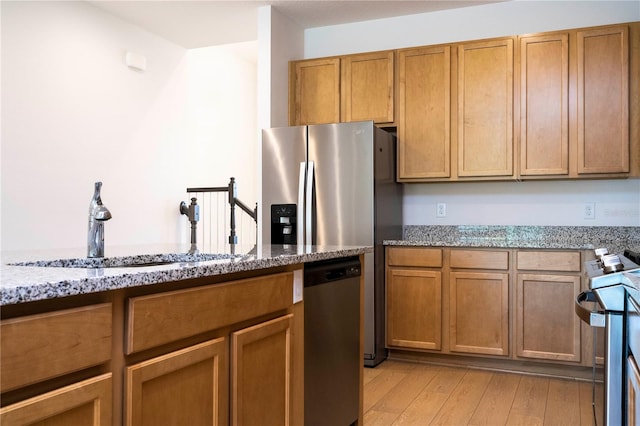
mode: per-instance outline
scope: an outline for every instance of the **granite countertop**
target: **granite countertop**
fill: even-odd
[[[64,259],[79,259],[79,263],[86,262],[86,252],[82,249],[51,250],[20,252],[3,252],[1,256],[0,275],[0,306],[125,288],[142,286],[194,278],[242,272],[357,255],[373,251],[373,247],[363,246],[305,246],[300,248],[274,245],[266,245],[259,247],[234,247],[233,254],[229,245],[214,253],[221,254],[217,259],[205,260],[206,256],[192,258],[184,257],[190,247],[182,245],[156,245],[140,247],[106,247],[105,252],[105,260],[156,259],[158,254],[177,262],[153,266],[119,267],[101,267],[94,265],[86,265],[82,267],[70,267]],[[52,261],[61,266],[20,266],[12,264],[19,263],[34,265]]]
[[[602,247],[608,248],[610,253],[619,253],[626,249],[640,251],[640,226],[613,227],[609,226],[591,227],[579,226],[575,227],[567,226],[495,226],[473,225],[449,226],[410,225],[403,227],[403,240],[385,240],[384,245],[411,246],[468,247],[498,248],[570,249],[587,250]]]

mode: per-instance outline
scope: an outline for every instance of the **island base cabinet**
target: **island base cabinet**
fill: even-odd
[[[127,368],[126,373],[127,400],[125,411],[126,425],[132,426],[179,425],[228,425],[228,390],[227,339],[219,338],[145,361]]]
[[[112,426],[112,377],[111,372],[100,376],[82,381],[0,409],[0,423],[4,426],[34,425],[45,426],[67,426],[71,425],[78,426]]]
[[[232,373],[231,396],[232,412],[231,425],[289,425],[291,421],[291,375],[292,357],[291,334],[293,315],[289,314],[278,318],[232,333]]]

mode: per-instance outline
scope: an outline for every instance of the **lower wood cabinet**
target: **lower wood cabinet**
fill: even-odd
[[[0,409],[0,422],[3,426],[26,425],[59,426],[79,425],[108,426],[112,425],[112,373],[108,373],[92,378],[7,406]]]
[[[401,347],[410,348],[440,350],[442,339],[442,280],[440,271],[422,270],[395,269],[388,271],[387,280],[387,345]]]
[[[153,426],[163,424],[220,425],[228,424],[228,344],[226,338],[218,338],[133,365],[126,368],[125,415],[125,424],[131,426]]]
[[[292,367],[292,339],[291,335],[293,315],[289,314],[233,333],[231,337],[232,342],[231,425],[291,425]]]
[[[508,307],[509,287],[509,273],[481,272],[450,272],[449,286],[450,307],[449,312],[450,334],[450,350],[454,352],[485,354],[505,356],[509,354],[509,311]]]
[[[275,425],[303,424],[304,319],[302,303],[293,303],[293,275],[302,265],[284,267],[263,275],[242,274],[235,280],[205,279],[167,283],[159,291],[152,288],[117,291],[104,295],[91,295],[92,300],[106,300],[110,302],[57,310],[25,316],[22,308],[0,322],[2,345],[0,353],[2,404],[0,411],[0,425],[74,426],[79,425],[106,426],[125,424],[129,426],[186,425]]]
[[[581,321],[574,311],[575,298],[581,291],[581,259],[579,251],[549,251],[518,251],[516,260],[518,271],[516,285],[516,321],[515,325],[516,353],[517,357],[576,362],[581,362]]]
[[[416,351],[447,356],[457,355],[489,357],[522,361],[528,360],[569,365],[590,366],[591,352],[590,336],[582,337],[583,325],[574,311],[574,302],[582,287],[582,252],[577,250],[545,250],[470,248],[396,247],[388,246],[386,250],[386,344],[390,350]]]
[[[518,357],[570,361],[580,362],[581,358],[580,320],[574,311],[575,296],[580,292],[580,277],[567,275],[535,274],[518,274],[516,286],[517,299],[516,306],[516,353]]]

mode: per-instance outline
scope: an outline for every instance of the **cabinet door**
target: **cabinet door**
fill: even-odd
[[[103,426],[110,426],[112,422],[112,375],[109,373],[93,378],[14,404],[4,407],[0,409],[0,422],[3,426],[26,425],[57,426],[82,425]]]
[[[530,175],[565,175],[569,173],[568,77],[569,73],[568,48],[568,33],[553,35],[524,37],[520,39],[520,174],[525,176]]]
[[[345,56],[341,60],[341,95],[343,122],[362,121],[372,120],[376,123],[390,123],[394,121],[394,52],[390,51]]]
[[[450,165],[451,145],[450,122],[451,82],[450,69],[451,65],[450,46],[433,47],[402,50],[398,51],[399,89],[398,100],[399,104],[398,131],[398,180],[409,179],[442,178],[450,177]]]
[[[578,174],[601,173],[625,173],[629,170],[629,48],[627,25],[609,28],[577,31],[577,132]]]
[[[232,334],[231,425],[289,425],[291,417],[291,328],[293,315],[289,314],[239,331]]]
[[[441,271],[419,270],[390,269],[388,273],[387,284],[387,345],[396,347],[441,350],[441,327],[442,305],[441,290],[442,286]]]
[[[508,308],[508,297],[509,277],[508,273],[456,272],[450,272],[450,351],[497,355],[508,355],[508,337],[509,333],[508,322],[509,315]]]
[[[340,121],[340,58],[330,58],[328,59],[320,59],[300,61],[293,63],[293,77],[294,85],[291,89],[293,97],[292,125],[300,125],[334,123]]]
[[[458,137],[458,175],[462,177],[503,176],[513,176],[513,113],[513,39],[508,39],[462,44],[458,47],[458,96],[457,115]]]
[[[581,349],[580,320],[574,312],[574,301],[580,290],[580,277],[570,275],[518,274],[516,290],[516,355],[521,357],[579,362],[581,358]]]
[[[225,338],[219,338],[143,362],[126,368],[125,413],[125,424],[131,426],[152,426],[164,424],[175,425],[224,425],[228,423],[228,383],[227,342]]]

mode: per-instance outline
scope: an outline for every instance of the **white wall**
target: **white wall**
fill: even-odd
[[[225,186],[230,176],[236,176],[240,199],[251,206],[256,201],[254,148],[256,141],[256,65],[255,54],[241,55],[236,51],[256,50],[256,43],[189,51],[105,13],[86,2],[2,2],[2,104],[1,157],[2,175],[1,238],[2,250],[77,247],[86,245],[87,212],[95,180],[103,180],[102,199],[114,216],[106,225],[106,245],[189,242],[187,218],[178,214],[178,202],[189,199],[184,189],[195,186]],[[147,70],[139,73],[130,69],[124,63],[125,51],[136,52],[147,57]]]
[[[404,223],[410,225],[435,224],[531,225],[640,226],[640,179],[630,180],[530,182],[495,183],[405,184],[404,211]],[[305,30],[305,57],[310,58],[407,47],[599,25],[640,20],[640,0],[628,1],[515,1],[358,23],[317,28]],[[596,202],[596,219],[583,219],[584,203]],[[436,203],[447,203],[447,218],[435,217]]]
[[[258,125],[259,132],[258,143],[255,148],[258,163],[256,181],[257,188],[261,188],[261,128],[283,127],[288,125],[288,62],[295,59],[299,59],[303,54],[304,31],[300,26],[271,6],[259,7],[258,20]],[[262,229],[262,215],[259,213],[259,229]],[[261,191],[258,196],[258,205],[262,206]],[[262,245],[262,236],[258,234],[258,243]]]

